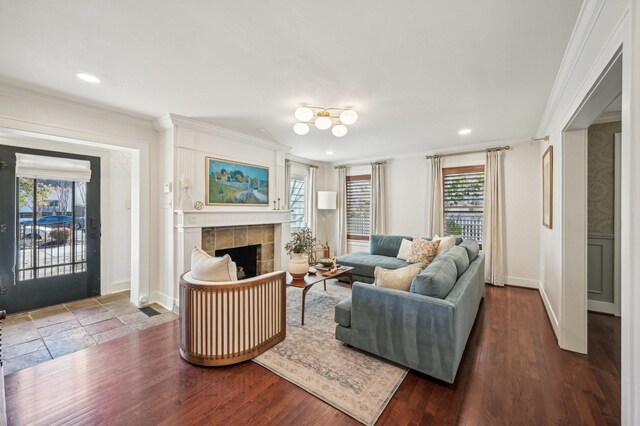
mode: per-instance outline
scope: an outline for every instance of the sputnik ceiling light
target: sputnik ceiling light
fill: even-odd
[[[306,135],[310,129],[309,124],[313,122],[318,130],[325,130],[331,128],[333,135],[337,137],[342,137],[346,135],[348,131],[347,125],[353,124],[358,120],[358,115],[354,110],[347,108],[320,107],[308,106],[303,106],[296,109],[294,115],[298,121],[293,128],[295,133],[299,135]]]

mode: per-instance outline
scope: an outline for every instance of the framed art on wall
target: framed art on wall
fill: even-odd
[[[255,206],[269,206],[269,168],[260,166],[210,157],[206,157],[206,205],[232,205]]]
[[[550,229],[553,227],[553,147],[551,144],[542,156],[542,174],[543,218],[543,225]]]

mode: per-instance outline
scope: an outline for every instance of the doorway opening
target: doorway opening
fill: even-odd
[[[628,295],[631,283],[629,277],[632,259],[628,256],[631,230],[630,211],[630,173],[632,165],[630,156],[629,89],[631,65],[629,59],[623,60],[623,45],[610,45],[611,56],[604,56],[599,63],[598,73],[590,76],[591,85],[582,89],[584,95],[567,114],[567,120],[562,128],[561,159],[561,204],[562,272],[560,316],[558,338],[561,348],[588,355],[594,366],[603,363],[614,366],[618,374],[603,376],[601,386],[613,389],[623,388],[624,346],[627,341],[623,328],[627,318],[628,306],[623,295]],[[616,121],[620,124],[604,126],[608,135],[603,136],[602,148],[606,153],[607,161],[598,158],[599,139],[595,134],[604,130],[597,124]],[[607,163],[608,174],[593,173]],[[619,399],[618,393],[612,391],[604,397]],[[594,192],[605,194],[596,196]]]
[[[625,226],[622,220],[622,199],[624,195],[621,190],[623,171],[622,152],[624,138],[622,112],[623,57],[621,48],[612,58],[564,129],[562,150],[563,202],[563,264],[564,272],[561,347],[586,354],[591,343],[593,351],[589,351],[590,355],[607,357],[620,369],[621,326],[620,307],[622,281],[621,276],[621,242]],[[607,341],[608,348],[598,343]]]
[[[596,120],[587,130],[587,194],[588,204],[587,215],[588,237],[587,264],[587,307],[588,311],[620,316],[620,218],[620,165],[621,143],[621,107],[619,97]]]
[[[0,257],[0,271],[4,286],[0,299],[0,304],[10,313],[31,310],[79,299],[100,295],[100,165],[100,159],[96,157],[68,154],[4,145],[0,145],[0,153],[4,166],[0,172],[0,191],[9,196],[0,208],[0,223],[2,227],[0,246],[2,252],[14,254]]]
[[[0,147],[21,148],[58,153],[62,157],[76,158],[95,157],[97,166],[93,170],[93,175],[99,179],[99,193],[102,201],[99,206],[99,221],[92,221],[82,205],[83,190],[76,182],[76,190],[64,189],[69,200],[74,193],[77,201],[67,201],[67,207],[74,203],[76,217],[73,227],[68,217],[56,218],[51,216],[73,216],[74,210],[59,205],[53,190],[48,197],[37,197],[47,205],[34,207],[41,210],[35,220],[58,222],[54,223],[34,223],[31,230],[36,233],[35,247],[40,257],[46,257],[48,263],[39,262],[37,266],[53,266],[53,273],[57,274],[60,268],[58,279],[63,280],[68,277],[69,265],[59,265],[64,256],[72,257],[75,249],[75,264],[82,263],[82,257],[92,253],[88,246],[92,228],[100,236],[96,254],[100,261],[96,276],[98,285],[87,297],[123,292],[135,306],[139,306],[141,298],[149,298],[148,268],[145,267],[148,249],[141,249],[148,246],[148,221],[141,221],[140,211],[149,208],[139,201],[143,193],[139,191],[145,181],[141,177],[146,169],[140,166],[148,154],[144,146],[142,150],[117,146],[6,129],[0,129]],[[24,205],[16,212],[16,204],[20,202],[16,196],[15,201],[6,204],[11,211],[9,220],[15,224],[15,233],[0,234],[0,241],[5,235],[14,236],[22,244],[23,256],[9,248],[8,262],[12,265],[0,267],[0,287],[11,289],[29,274],[22,266],[31,267],[29,256],[33,256],[35,238],[28,233],[18,234],[21,227],[26,231],[34,218],[29,206]],[[6,194],[12,199],[19,186],[15,179],[11,191]],[[58,225],[68,230],[61,233],[57,232]],[[42,274],[51,274],[51,270],[42,269]],[[50,289],[40,286],[43,294]],[[57,241],[51,241],[52,230],[54,235]],[[73,269],[81,269],[83,265],[76,265]],[[68,236],[65,244],[59,242]],[[58,213],[65,209],[65,214]],[[8,166],[1,171],[9,170]]]

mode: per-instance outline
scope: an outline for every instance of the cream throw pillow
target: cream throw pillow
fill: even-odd
[[[403,239],[401,243],[397,257],[397,258],[402,260],[406,260],[410,257],[412,248],[412,241],[405,239]]]
[[[377,266],[374,271],[375,281],[375,285],[379,287],[394,289],[404,291],[409,291],[413,278],[420,273],[424,266],[423,264],[417,263],[405,267],[394,270],[387,269]]]
[[[213,257],[203,250],[197,247],[192,251],[191,262],[191,270],[193,278],[204,281],[220,282],[225,281],[237,281],[237,268],[236,263],[232,261],[229,255],[225,255],[222,257]]]
[[[413,240],[411,256],[406,260],[410,263],[422,263],[426,268],[436,256],[440,242],[440,240],[436,241],[429,241],[422,238],[416,235]]]
[[[436,234],[433,238],[432,241],[440,241],[437,254],[438,256],[445,253],[446,252],[455,245],[456,236],[452,236],[440,237]]]

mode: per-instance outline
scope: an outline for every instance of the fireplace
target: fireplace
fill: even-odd
[[[228,254],[238,267],[243,267],[247,278],[275,271],[274,262],[274,224],[266,225],[255,225],[223,227],[212,227],[202,228],[202,248],[208,253],[215,256],[220,256]]]
[[[210,210],[179,211],[175,212],[175,257],[176,283],[172,293],[178,296],[179,292],[178,284],[180,275],[190,269],[191,255],[194,247],[200,247],[211,255],[215,255],[218,250],[230,249],[250,245],[260,245],[260,260],[257,260],[256,274],[261,275],[274,271],[286,269],[288,256],[284,250],[284,244],[290,237],[290,221],[291,213],[287,210],[248,209],[238,210]],[[175,298],[173,302],[177,307],[180,301]],[[167,301],[167,306],[172,303]]]
[[[215,256],[220,257],[228,254],[236,264],[238,269],[238,279],[252,278],[258,275],[258,267],[261,263],[261,245],[256,244],[233,248],[215,250]]]

